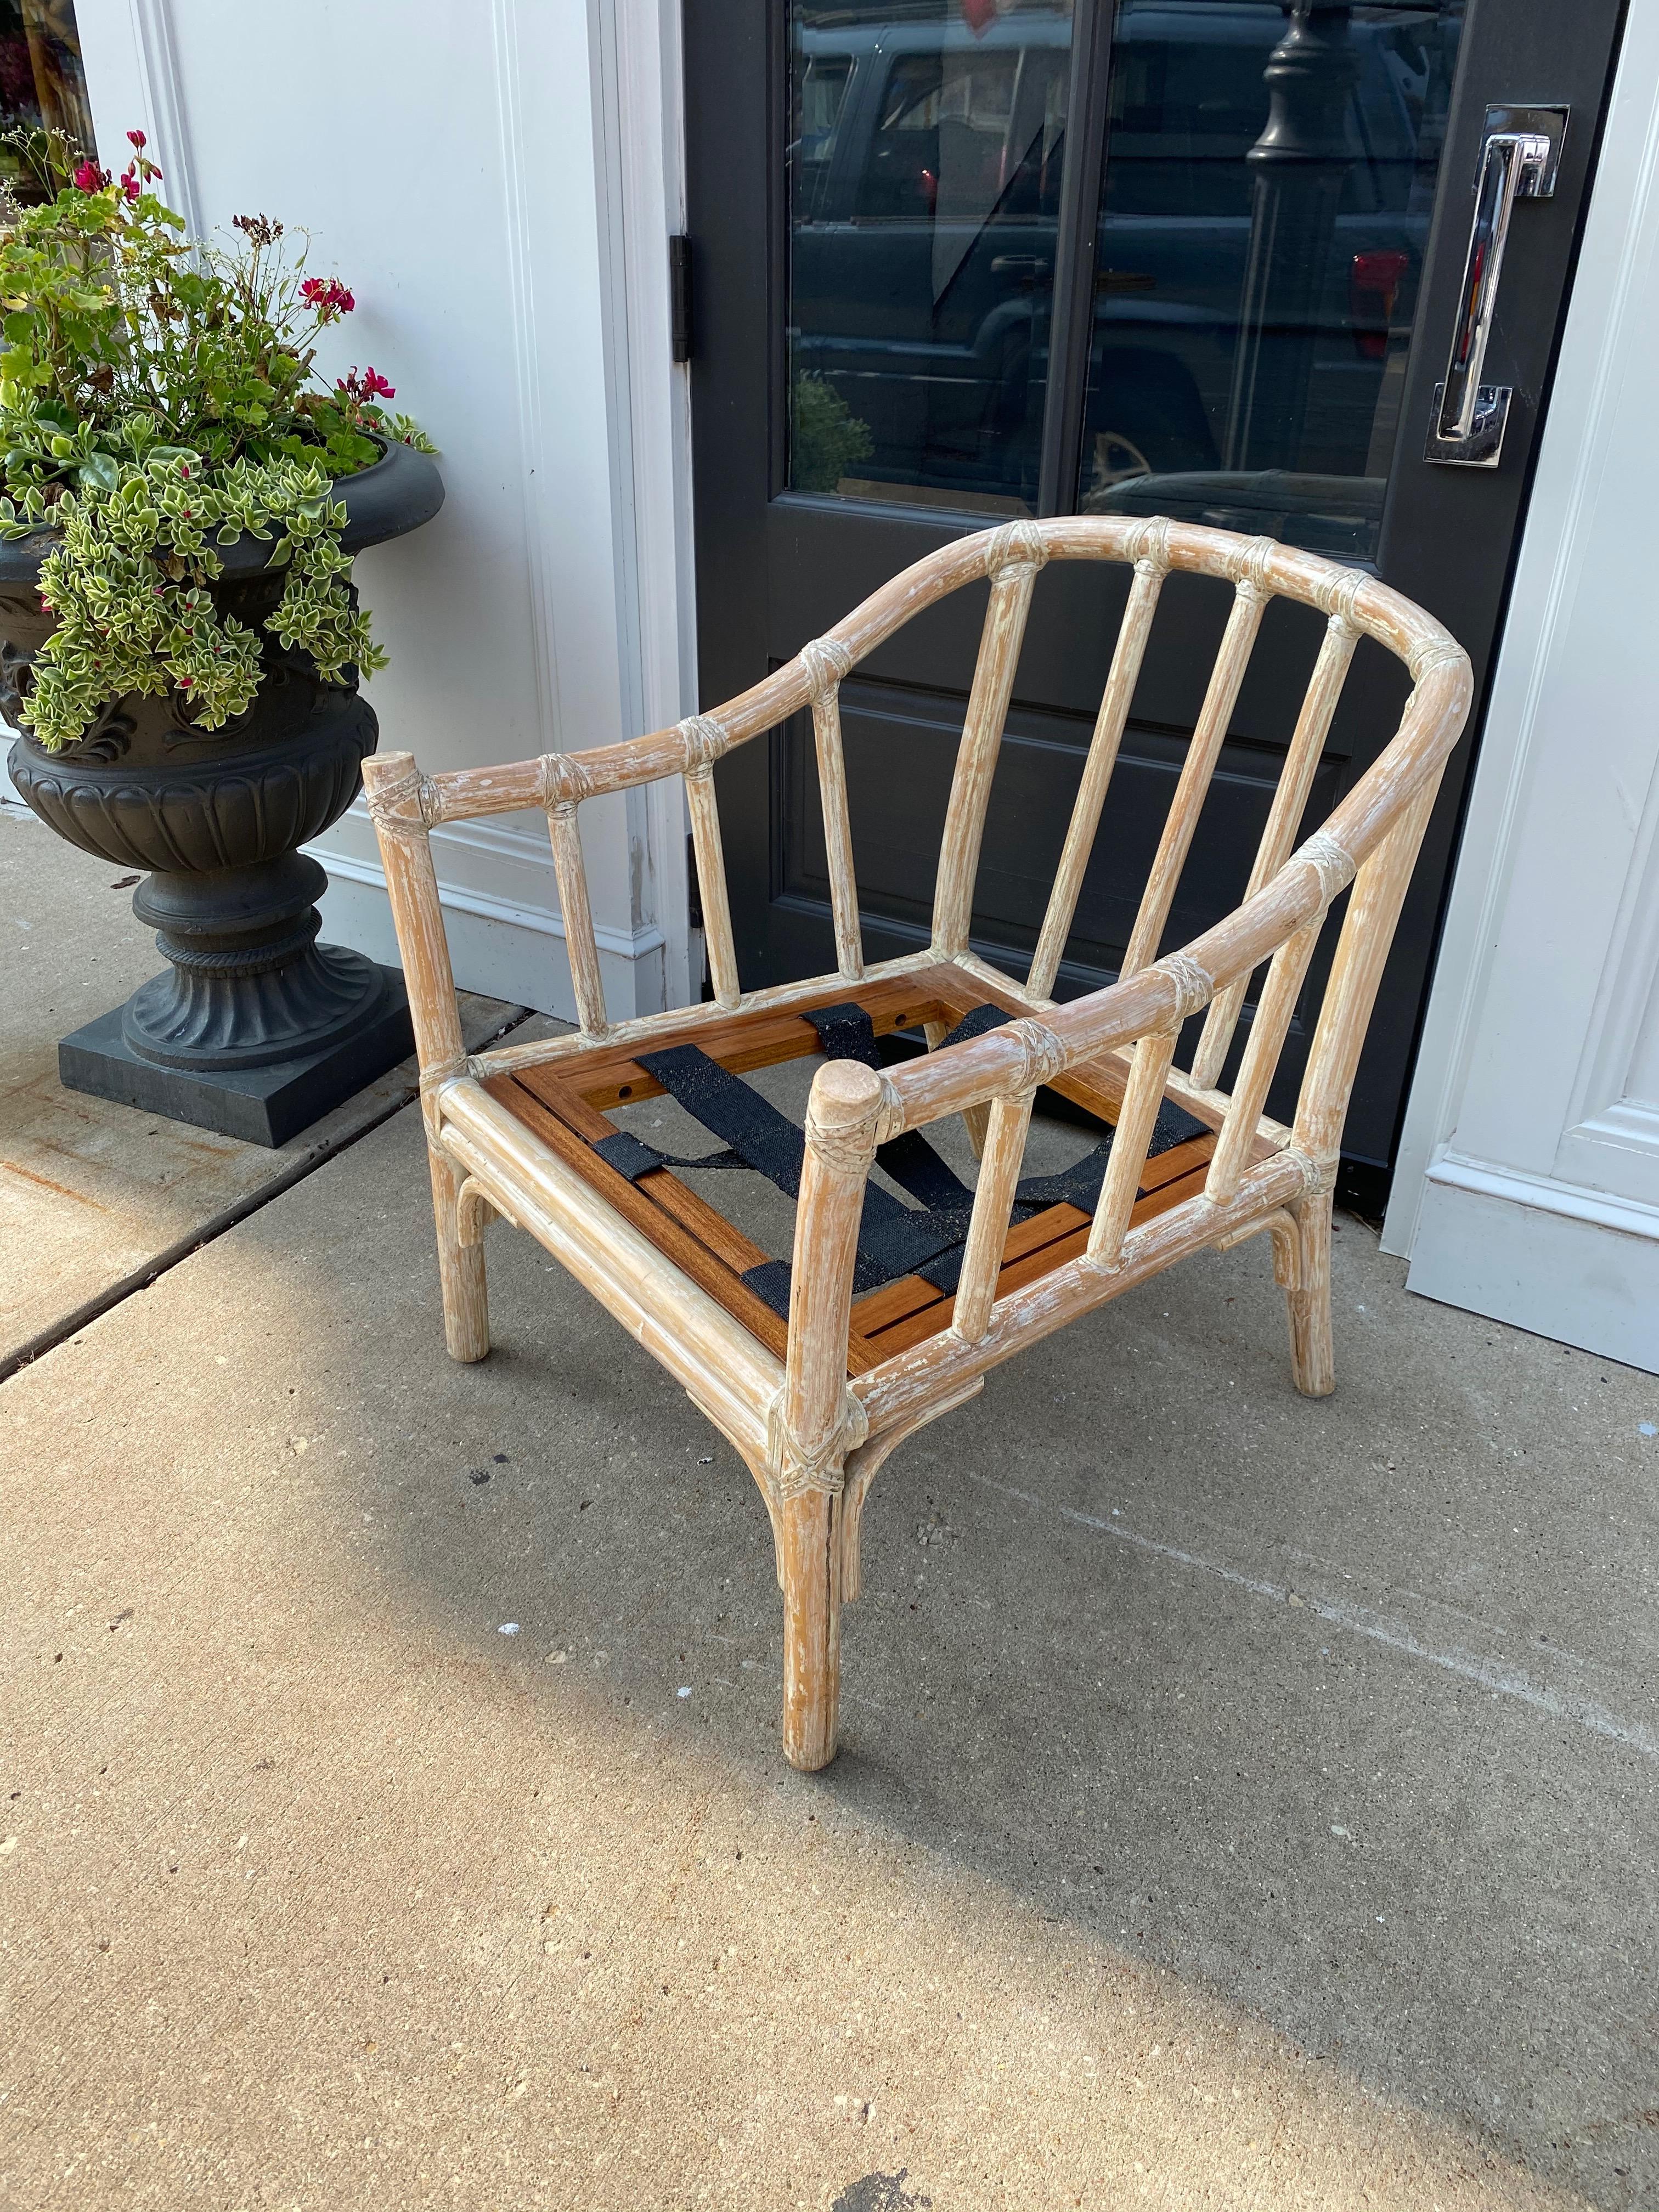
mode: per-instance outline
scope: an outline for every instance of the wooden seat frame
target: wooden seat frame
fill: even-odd
[[[1162,520],[1100,517],[1021,521],[957,541],[914,564],[787,665],[720,709],[628,742],[501,766],[422,775],[406,752],[370,757],[363,768],[404,962],[419,1055],[448,1351],[473,1362],[489,1349],[482,1233],[495,1214],[536,1236],[676,1377],[750,1466],[769,1511],[785,1605],[784,1752],[797,1767],[820,1768],[837,1748],[840,1608],[860,1588],[860,1518],[873,1474],[900,1441],[980,1391],[991,1366],[1193,1253],[1268,1231],[1289,1313],[1295,1384],[1310,1396],[1333,1389],[1328,1246],[1340,1139],[1364,1030],[1444,763],[1463,726],[1472,692],[1468,658],[1441,624],[1368,574],[1272,542]],[[930,1050],[888,1068],[827,1060],[811,1086],[787,1323],[743,1279],[763,1254],[666,1168],[628,1181],[592,1149],[611,1129],[605,1110],[658,1091],[639,1055],[690,1042],[737,1071],[818,1050],[805,1011],[854,1000],[878,1030],[922,1027]],[[929,947],[866,967],[862,951],[839,715],[839,685],[872,650],[948,592],[985,579],[991,588],[943,835]],[[993,779],[1034,584],[1048,560],[1113,561],[1133,568],[1127,604],[1036,951],[1023,985],[974,956],[968,934]],[[1175,569],[1231,580],[1235,597],[1116,983],[1061,1005],[1051,997],[1164,580]],[[464,1048],[429,841],[441,823],[532,807],[547,814],[580,1025],[573,1034],[468,1055]],[[738,977],[712,772],[716,760],[810,705],[813,719],[838,966],[835,975],[744,993]],[[584,800],[675,774],[685,779],[714,1001],[609,1025],[577,822]],[[1280,594],[1328,617],[1242,904],[1185,947],[1158,956],[1171,905],[1267,600]],[[981,1159],[955,1295],[911,1275],[854,1301],[854,1264],[866,1182],[878,1144],[959,1113]],[[1392,742],[1317,831],[1294,842],[1358,637],[1371,636],[1406,664],[1413,686]],[[1016,1196],[1036,1091],[1050,1085],[1116,1126],[1093,1217],[1063,1205],[1016,1222]],[[1267,1119],[1263,1107],[1328,908],[1352,884],[1291,1127]],[[1206,1134],[1148,1160],[1154,1125],[1166,1098],[1202,1123]],[[1267,964],[1231,1092],[1217,1088],[1253,974]],[[965,1012],[988,1003],[1013,1018],[986,1034],[942,1045]],[[1182,1024],[1208,1009],[1189,1069],[1173,1064]]]

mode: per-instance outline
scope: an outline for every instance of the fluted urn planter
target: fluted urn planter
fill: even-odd
[[[377,745],[377,718],[351,681],[324,682],[307,657],[263,636],[264,680],[250,708],[216,732],[196,728],[180,693],[115,700],[80,741],[55,754],[44,750],[18,723],[33,659],[55,621],[40,609],[38,577],[53,537],[40,531],[0,546],[0,712],[19,733],[8,761],[14,784],[34,812],[66,840],[119,867],[149,871],[132,902],[169,964],[126,1001],[60,1042],[59,1072],[64,1085],[258,1143],[277,1146],[410,1053],[413,1045],[401,975],[353,951],[318,943],[325,871],[298,850],[338,819],[360,787],[361,763]],[[341,544],[349,553],[407,532],[438,512],[444,491],[433,460],[404,445],[391,445],[378,463],[333,487],[349,511]],[[283,576],[264,568],[269,545],[247,537],[223,550],[224,573],[212,589],[220,607],[257,630],[282,593]]]

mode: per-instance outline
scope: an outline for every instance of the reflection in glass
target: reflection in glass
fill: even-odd
[[[95,153],[73,0],[0,0],[0,131],[42,125],[60,130],[84,153]],[[22,172],[15,150],[0,147],[0,180],[15,198],[39,198],[39,190]]]
[[[1078,501],[1081,510],[1167,514],[1266,534],[1352,559],[1374,556],[1464,10],[1462,0],[1302,0],[1285,7],[1242,0],[1121,0],[1115,21],[1095,308]]]
[[[1069,2],[864,0],[792,0],[789,172],[789,485],[799,489],[1024,514],[1035,500],[1043,410],[1071,37]]]

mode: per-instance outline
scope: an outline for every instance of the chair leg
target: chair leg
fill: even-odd
[[[428,1148],[447,1349],[457,1362],[470,1363],[483,1359],[490,1350],[484,1258],[482,1239],[483,1217],[477,1206],[463,1210],[459,1201],[465,1173],[434,1147]]]
[[[1294,1261],[1285,1286],[1289,1320],[1294,1382],[1299,1392],[1316,1398],[1331,1394],[1334,1387],[1331,1314],[1330,1261],[1333,1204],[1330,1192],[1308,1195],[1288,1209],[1295,1224]]]
[[[781,1503],[776,1513],[785,1613],[783,1750],[790,1764],[811,1772],[828,1765],[837,1750],[842,1565],[843,1492],[811,1489]]]

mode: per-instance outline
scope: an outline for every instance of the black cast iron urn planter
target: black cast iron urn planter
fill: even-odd
[[[325,683],[304,653],[287,650],[259,627],[283,590],[283,573],[264,568],[269,545],[247,537],[223,550],[224,573],[211,589],[219,606],[261,634],[264,678],[251,708],[216,732],[195,727],[182,695],[127,696],[110,704],[82,738],[54,754],[21,732],[9,755],[11,780],[33,811],[67,841],[120,867],[150,871],[132,901],[170,964],[119,1006],[59,1042],[59,1073],[64,1085],[263,1145],[278,1146],[412,1051],[403,978],[354,951],[317,943],[325,870],[297,848],[318,837],[343,813],[360,787],[362,760],[377,745],[378,723],[349,671],[346,680]],[[341,544],[349,553],[410,532],[439,511],[444,489],[430,458],[394,444],[375,465],[332,487],[349,511]],[[53,536],[42,531],[0,545],[0,713],[17,729],[32,659],[54,625],[39,605],[38,576]]]

